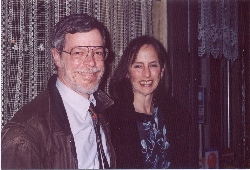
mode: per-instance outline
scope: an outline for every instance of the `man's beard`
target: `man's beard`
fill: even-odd
[[[88,94],[88,95],[92,94],[96,91],[98,90],[100,82],[105,71],[98,68],[86,68],[79,70],[75,69],[74,72],[76,72],[77,75],[79,73],[77,72],[90,73],[96,73],[101,72],[97,80],[97,82],[94,86],[90,84],[87,84],[90,86],[85,86],[84,88],[81,84],[77,84],[77,83],[72,81],[68,75],[71,73],[67,72],[64,62],[62,62],[62,73],[64,77],[65,80],[70,87],[71,88],[76,92],[80,94]]]
[[[67,76],[65,80],[70,84],[74,91],[78,92],[76,93],[84,94],[88,94],[88,95],[92,94],[96,91],[98,90],[99,86],[102,76],[100,76],[97,81],[99,82],[94,86],[91,86],[87,88],[88,87],[83,87],[78,84],[73,84],[68,78]]]

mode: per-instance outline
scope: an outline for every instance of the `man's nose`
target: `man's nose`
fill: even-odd
[[[94,58],[94,53],[93,49],[89,49],[88,53],[84,61],[84,63],[85,63],[91,66],[95,66],[96,62]]]

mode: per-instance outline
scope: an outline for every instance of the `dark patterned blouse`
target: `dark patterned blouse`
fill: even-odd
[[[145,163],[145,167],[147,168],[160,169],[158,168],[164,169],[169,168],[170,162],[169,160],[168,149],[170,146],[169,142],[167,140],[167,131],[165,126],[163,122],[162,115],[158,111],[158,107],[156,107],[153,114],[149,115],[141,113],[136,113],[137,121],[137,125],[139,133],[142,149],[143,158]]]

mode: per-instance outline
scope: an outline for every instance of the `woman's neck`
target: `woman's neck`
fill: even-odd
[[[153,98],[153,94],[146,95],[146,96],[139,94],[134,93],[134,100],[133,104],[135,108],[135,111],[141,113],[149,114],[149,115],[153,114],[153,107],[152,102]]]

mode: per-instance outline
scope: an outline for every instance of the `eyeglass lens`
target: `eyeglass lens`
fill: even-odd
[[[104,60],[104,48],[102,47],[76,47],[71,50],[71,58],[76,61],[82,60],[90,55],[92,56],[95,60],[100,61]]]

